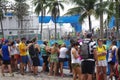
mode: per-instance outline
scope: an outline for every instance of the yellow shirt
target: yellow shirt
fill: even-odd
[[[106,51],[106,46],[104,45],[101,47],[97,46],[96,50],[97,48],[97,54],[101,54]],[[98,56],[98,61],[102,60],[106,60],[106,55],[102,56]]]
[[[26,47],[25,43],[20,42],[19,45],[20,56],[26,56],[27,54],[27,49],[26,51],[27,45]]]

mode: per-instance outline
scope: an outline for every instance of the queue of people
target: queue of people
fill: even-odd
[[[63,68],[64,62],[68,61],[69,63],[70,74],[71,72],[73,75],[73,80],[110,80],[108,79],[113,80],[113,76],[115,76],[116,80],[119,78],[120,78],[119,75],[120,71],[119,66],[120,58],[119,60],[120,50],[116,45],[116,41],[112,41],[112,44],[109,46],[105,45],[103,40],[101,39],[97,39],[97,41],[93,40],[93,36],[92,33],[88,33],[86,36],[86,38],[81,42],[76,41],[78,40],[72,40],[70,41],[71,45],[69,47],[65,47],[68,46],[64,43],[60,45],[56,42],[55,42],[50,46],[49,46],[47,41],[44,41],[42,45],[37,44],[37,38],[35,38],[27,42],[25,38],[21,38],[21,40],[12,41],[6,40],[3,42],[1,47],[0,54],[0,63],[2,64],[2,68],[1,70],[2,76],[5,76],[5,70],[8,70],[10,74],[10,76],[14,76],[13,72],[16,71],[20,71],[21,75],[25,75],[25,72],[27,68],[29,72],[36,76],[36,75],[40,74],[38,72],[38,67],[40,66],[40,62],[39,55],[41,55],[43,59],[42,69],[41,72],[47,72],[48,74],[48,76],[58,76],[65,77]],[[108,64],[110,67],[110,73],[108,78],[106,72],[107,74]],[[119,72],[117,76],[115,72]],[[106,58],[107,54],[109,56]]]

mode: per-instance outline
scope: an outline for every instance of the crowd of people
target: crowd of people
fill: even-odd
[[[73,75],[73,80],[113,80],[113,76],[114,76],[116,80],[120,80],[120,49],[118,46],[117,48],[116,40],[113,40],[110,46],[105,45],[105,41],[99,38],[97,41],[93,40],[93,37],[92,33],[87,33],[86,36],[86,38],[80,41],[78,40],[70,40],[70,46],[66,47],[68,46],[64,43],[62,44],[61,45],[56,42],[52,43],[52,45],[50,46],[48,45],[48,41],[44,41],[41,45],[37,43],[37,38],[33,38],[32,40],[26,40],[25,38],[21,38],[21,40],[17,40],[13,41],[7,40],[1,41],[0,48],[0,58],[1,70],[2,76],[5,76],[5,73],[7,70],[10,74],[10,76],[14,76],[13,72],[18,71],[20,71],[21,75],[25,75],[26,73],[24,72],[28,69],[29,72],[36,76],[39,74],[38,71],[38,67],[40,66],[40,62],[39,55],[41,55],[43,59],[42,69],[41,72],[48,72],[48,76],[58,76],[65,77],[63,68],[64,62],[68,61],[70,73],[74,74]],[[108,79],[107,76],[108,64],[110,67],[110,73]]]

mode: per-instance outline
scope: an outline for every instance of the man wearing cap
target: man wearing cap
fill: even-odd
[[[8,45],[9,41],[7,40],[6,39],[4,43],[6,43],[2,46],[1,51],[2,58],[3,62],[1,72],[3,77],[4,76],[6,75],[4,74],[5,66],[6,64],[8,67],[8,71],[9,69],[10,76],[14,76],[14,74],[12,74],[11,64],[10,66],[11,62],[10,64],[10,47]]]
[[[27,49],[26,43],[25,45],[26,39],[25,38],[21,38],[21,42],[19,44],[19,48],[21,60],[21,69],[20,70],[22,75],[24,75],[24,68],[25,66],[28,62]]]
[[[92,80],[92,76],[94,72],[95,68],[95,60],[97,60],[96,46],[96,42],[94,41],[93,41],[92,37],[93,37],[92,33],[87,33],[86,38],[83,40],[83,44],[84,43],[88,44],[88,52],[89,54],[87,59],[82,59],[81,65],[82,73],[82,79],[80,80]],[[87,75],[87,76],[86,77],[86,75]]]

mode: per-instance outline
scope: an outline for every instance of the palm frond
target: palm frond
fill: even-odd
[[[82,12],[84,13],[80,15],[79,22],[82,23],[83,23],[85,18],[87,18],[88,15],[87,12]]]
[[[68,10],[65,14],[66,15],[70,15],[82,13],[84,10],[81,6],[77,6],[79,7],[75,7]]]
[[[42,8],[40,4],[37,4],[36,9],[35,7],[35,12],[38,16],[42,10]]]
[[[64,10],[64,6],[61,4],[59,4],[60,8],[63,10]]]

